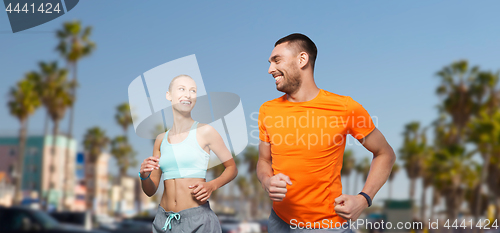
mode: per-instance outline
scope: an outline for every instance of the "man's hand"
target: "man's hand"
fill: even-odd
[[[368,204],[366,198],[361,195],[350,195],[342,194],[342,195],[336,198],[335,201],[335,207],[334,209],[338,215],[347,220],[349,220],[356,221],[364,209],[368,207]]]
[[[292,185],[292,183],[289,177],[281,173],[280,173],[268,178],[264,183],[265,189],[269,194],[269,196],[272,201],[281,202],[286,195],[287,190],[286,185]]]

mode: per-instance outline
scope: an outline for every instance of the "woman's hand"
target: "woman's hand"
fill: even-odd
[[[217,188],[214,183],[208,182],[197,182],[196,184],[188,186],[188,188],[193,189],[194,189],[191,193],[198,201],[205,202],[210,197],[212,192],[216,190]]]
[[[148,177],[153,170],[158,169],[159,169],[159,158],[157,157],[152,156],[147,158],[146,158],[141,165],[140,171],[142,179]]]

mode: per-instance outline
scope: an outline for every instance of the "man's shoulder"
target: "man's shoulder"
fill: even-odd
[[[347,100],[345,99],[349,98],[349,96],[337,94],[332,92],[330,92],[326,90],[322,89],[325,97],[333,99]]]
[[[264,102],[261,106],[261,108],[270,106],[281,103],[283,102],[286,95],[287,94],[285,94],[281,96],[271,100]]]
[[[347,108],[347,106],[349,99],[353,99],[350,96],[337,94],[332,92],[327,91],[323,89],[322,88],[323,94],[323,99],[327,101],[326,102],[335,104],[336,105],[342,105]]]

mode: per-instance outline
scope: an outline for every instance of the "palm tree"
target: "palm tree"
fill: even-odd
[[[105,131],[100,128],[96,126],[95,127],[88,129],[84,137],[83,145],[86,152],[85,160],[86,162],[85,166],[87,171],[94,171],[96,163],[102,153],[107,147],[109,143],[109,139],[106,135]],[[87,209],[92,209],[92,202],[96,194],[95,185],[95,172],[86,172],[86,176],[87,196],[86,203]]]
[[[415,187],[416,185],[415,180],[419,177],[421,173],[422,163],[422,156],[425,150],[426,144],[425,130],[420,130],[420,122],[411,122],[405,125],[405,130],[403,134],[404,138],[403,145],[400,151],[401,160],[404,161],[403,167],[404,167],[410,180],[410,200],[414,201]]]
[[[123,103],[118,106],[117,107],[117,112],[115,115],[115,119],[120,126],[123,130],[124,131],[124,135],[127,136],[127,131],[128,127],[132,124],[132,117],[129,104],[127,103]]]
[[[128,127],[133,123],[132,121],[132,117],[129,104],[125,102],[117,106],[116,110],[115,119],[117,123],[122,129],[125,137],[128,142],[127,131]],[[139,191],[138,195],[135,195],[135,200],[138,205],[138,212],[141,212],[142,210],[140,195],[145,195]]]
[[[245,176],[238,176],[236,179],[236,184],[240,192],[240,194],[239,201],[240,205],[244,205],[246,199],[248,201],[252,194],[252,190],[249,182]],[[248,212],[245,212],[245,218],[248,218]],[[246,210],[245,206],[243,206],[243,210]],[[256,216],[251,213],[250,215],[254,216]]]
[[[355,159],[353,155],[353,151],[349,149],[344,151],[343,159],[343,163],[341,172],[341,176],[347,176],[345,177],[350,178],[351,177],[351,173],[354,169],[355,163]],[[351,190],[352,189],[355,187],[351,186]],[[348,178],[348,183],[350,183]]]
[[[387,199],[391,200],[392,198],[392,182],[396,174],[399,172],[400,168],[399,164],[397,163],[395,163],[392,168],[391,172],[388,179],[389,183],[389,198]]]
[[[83,31],[80,21],[72,21],[63,23],[63,28],[57,31],[56,34],[59,40],[59,44],[57,45],[56,49],[67,62],[67,68],[73,71],[73,82],[77,83],[77,64],[79,60],[91,54],[95,48],[95,43],[90,40],[89,37],[91,33],[91,27],[86,27]],[[68,131],[68,138],[65,157],[66,157],[66,162],[69,163],[70,143],[70,139],[72,138],[72,134],[74,115],[74,110],[73,105],[70,108],[70,115]],[[73,99],[76,100],[76,86],[71,87],[71,94]],[[67,164],[65,167],[70,168]],[[64,173],[68,174],[69,170]],[[67,188],[65,184],[65,191]],[[64,196],[65,192],[63,192]]]
[[[474,103],[474,99],[482,95],[482,89],[473,85],[478,82],[479,67],[476,66],[469,69],[468,61],[464,60],[459,60],[461,61],[454,62],[450,65],[445,67],[436,74],[441,79],[441,83],[437,88],[436,92],[439,97],[443,98],[442,103],[438,107],[440,112],[448,114],[451,118],[452,122],[456,127],[451,133],[451,137],[448,138],[448,143],[455,143],[455,144],[463,142],[466,126],[470,119],[479,109],[478,105]]]
[[[67,81],[67,70],[58,68],[57,62],[52,62],[50,63],[40,62],[41,74],[37,75],[33,74],[31,77],[35,82],[43,105],[46,109],[54,125],[53,127],[52,146],[51,150],[52,158],[50,159],[51,163],[49,167],[48,177],[49,183],[48,191],[52,190],[54,186],[52,179],[55,167],[54,161],[56,152],[56,141],[59,128],[59,121],[63,119],[67,108],[72,105],[74,101],[73,97],[70,93],[70,90],[76,86],[76,82],[71,81]],[[46,205],[48,205],[48,192],[46,198]]]
[[[243,153],[243,161],[246,163],[247,167],[247,172],[251,174],[254,173],[256,173],[256,168],[259,157],[259,153],[257,148],[254,146],[249,146],[247,147],[246,147]]]
[[[433,163],[434,165],[433,154],[434,152],[431,147],[427,147],[422,155],[422,161],[423,159],[421,172],[422,182],[421,207],[420,212],[421,210],[421,219],[425,224],[425,215],[426,209],[427,195],[426,197],[428,187],[432,186],[434,177]],[[435,188],[434,191],[436,191]]]
[[[41,104],[36,88],[36,84],[33,80],[29,78],[35,72],[31,72],[26,74],[26,78],[18,82],[16,87],[11,88],[9,95],[9,99],[7,104],[9,108],[10,114],[17,118],[21,124],[19,135],[19,153],[17,164],[16,175],[17,179],[14,197],[14,204],[20,204],[22,200],[22,195],[21,195],[23,175],[24,163],[24,154],[27,135],[28,119],[36,110]]]
[[[153,139],[152,138],[152,142],[153,146],[156,141],[156,138],[159,134],[164,133],[168,131],[168,128],[166,128],[162,125],[164,124],[158,124],[153,127],[153,128],[150,132]]]
[[[473,212],[476,218],[480,215],[479,210],[481,203],[480,197],[482,192],[481,190],[481,186],[486,183],[486,179],[488,175],[488,168],[490,167],[491,159],[493,151],[493,147],[499,147],[500,139],[500,111],[497,109],[493,115],[489,115],[486,111],[481,112],[479,117],[471,121],[469,125],[471,130],[471,134],[468,141],[472,141],[477,147],[477,149],[483,158],[483,166],[480,167],[481,172],[480,178],[475,191],[476,200],[475,201],[476,204]]]
[[[132,146],[128,142],[126,136],[116,136],[111,142],[111,152],[112,156],[116,159],[119,170],[120,184],[121,187],[124,187],[123,179],[126,175],[128,169],[137,165],[137,162],[135,157],[137,153],[133,150]],[[120,205],[120,212],[123,206]],[[121,197],[120,200],[124,200]],[[123,195],[123,192],[120,193]]]
[[[469,124],[470,134],[468,140],[476,145],[476,149],[483,158],[483,166],[479,166],[480,172],[479,180],[473,194],[475,197],[471,204],[475,218],[478,219],[480,214],[482,213],[481,209],[483,205],[481,201],[482,195],[482,186],[487,184],[486,180],[489,175],[492,180],[490,169],[490,165],[492,162],[493,152],[498,149],[494,148],[500,146],[500,113],[498,109],[500,106],[500,90],[496,89],[499,79],[499,73],[494,74],[490,72],[480,72],[477,79],[477,83],[475,84],[473,89],[475,92],[477,97],[476,101],[480,107],[479,113],[473,118]],[[484,102],[482,97],[486,97]],[[489,201],[485,199],[487,203]]]
[[[265,191],[262,187],[260,182],[257,176],[256,171],[257,164],[259,157],[259,153],[257,147],[253,146],[248,146],[243,153],[243,160],[247,168],[247,172],[250,176],[249,184],[255,193],[249,198],[252,204],[251,211],[252,216],[258,216],[260,215],[259,211],[262,211],[269,208],[272,202],[267,202],[263,200],[267,200],[267,196]]]
[[[369,157],[364,157],[355,167],[355,169],[358,173],[362,175],[363,182],[364,180],[365,182],[367,178],[370,170],[371,165]]]
[[[462,145],[451,145],[441,149],[435,153],[436,163],[440,165],[440,167],[436,174],[438,182],[440,182],[443,190],[441,193],[444,195],[448,219],[456,219],[460,207],[464,200],[465,191],[470,187],[474,185],[476,175],[474,167],[476,163],[471,159],[475,152],[467,152],[465,147]]]
[[[495,201],[496,207],[495,214],[496,212],[496,219],[500,219],[500,150],[496,150],[494,154],[496,156],[492,157],[492,163],[490,163],[489,171],[490,178],[487,179],[488,190],[490,191],[490,198]]]
[[[480,191],[488,173],[490,160],[493,149],[491,148],[492,144],[484,141],[487,136],[482,128],[481,124],[477,120],[472,127],[469,123],[476,118],[483,119],[484,111],[489,115],[493,115],[500,103],[500,92],[495,89],[499,78],[499,73],[493,74],[490,72],[480,72],[478,67],[474,67],[469,69],[467,61],[458,61],[443,69],[437,74],[441,79],[441,84],[436,91],[439,96],[443,97],[443,103],[438,106],[441,113],[450,118],[452,126],[448,126],[447,139],[441,147],[440,150],[447,150],[456,147],[461,147],[457,144],[463,144],[468,141],[476,144],[476,149],[483,158],[484,162],[479,176],[479,181],[475,181],[475,177],[471,177],[471,182],[476,184],[474,213],[479,214],[481,191]],[[467,168],[472,175],[475,171],[473,168]],[[445,190],[450,187],[444,185]],[[464,152],[466,155],[470,153]]]
[[[477,151],[467,151],[464,144],[459,144],[451,143],[450,137],[456,137],[456,126],[452,123],[446,121],[446,116],[442,114],[434,123],[434,141],[432,157],[428,165],[428,169],[432,171],[433,177],[432,184],[436,192],[435,195],[443,196],[445,200],[446,212],[448,218],[453,219],[457,217],[459,209],[464,200],[466,190],[477,182],[477,173],[475,170],[477,163],[471,158]]]

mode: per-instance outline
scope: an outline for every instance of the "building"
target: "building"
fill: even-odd
[[[53,154],[53,139],[52,135],[48,135],[44,141],[42,167],[42,172],[41,176],[42,180],[41,184],[42,190],[42,197],[48,197],[48,202],[58,209],[60,209],[62,203],[71,210],[71,207],[74,201],[74,192],[76,183],[75,176],[76,146],[76,141],[72,138],[69,143],[69,157],[67,162],[66,158],[68,139],[66,136],[58,135],[55,141],[55,154]],[[63,190],[66,194],[66,199],[62,202],[63,194]]]
[[[87,209],[92,209],[95,214],[101,214],[108,215],[109,196],[109,192],[111,187],[109,180],[109,171],[108,167],[110,158],[111,156],[107,153],[102,153],[97,160],[95,164],[91,164],[88,159],[88,157],[85,153],[85,175],[86,193],[86,197]]]
[[[408,229],[397,229],[396,223],[401,222],[406,224],[411,223],[411,226],[419,226],[417,225],[413,225],[412,213],[413,203],[411,200],[385,200],[384,206],[383,215],[386,219],[385,220],[386,222],[390,222],[394,224],[392,229],[388,229],[384,231],[391,232],[398,232],[411,231]]]
[[[121,177],[116,178],[111,193],[111,200],[112,208],[113,212],[121,214],[126,216],[130,216],[135,215],[137,211],[135,203],[136,193],[135,194],[136,186],[136,180],[132,177],[127,176]]]
[[[143,192],[141,184],[141,180],[138,178],[134,179],[134,180],[136,184],[135,187],[135,200],[136,208],[139,213],[145,212],[147,213],[153,211],[156,215],[157,207],[158,209],[159,200],[157,203],[157,196],[161,196],[163,194],[159,192],[158,193],[158,190],[154,197],[149,197]]]
[[[7,176],[5,172],[0,172],[0,206],[11,206],[14,193],[15,189],[14,191],[15,186],[7,182]]]
[[[85,161],[85,155],[83,152],[79,152],[76,156],[76,160],[75,173],[76,177],[75,177],[77,182],[85,179],[85,167],[84,169]]]
[[[74,174],[75,160],[76,142],[73,138],[69,142],[69,162],[66,161],[66,154],[68,146],[68,137],[61,135],[57,136],[55,142],[55,154],[53,154],[52,148],[53,144],[52,135],[45,136],[28,136],[26,140],[26,145],[24,159],[22,188],[23,198],[31,198],[34,191],[36,196],[44,198],[48,197],[49,203],[54,207],[59,208],[64,203],[69,207],[74,199],[74,194],[75,178]],[[18,159],[19,143],[19,137],[0,137],[0,167],[0,171],[5,173],[5,179],[8,184],[15,184],[15,173]],[[63,192],[65,188],[66,200],[62,202]]]
[[[80,181],[75,185],[75,187],[74,194],[75,192],[74,198],[75,198],[73,203],[72,210],[75,211],[85,211],[86,209],[86,188],[84,180]]]

